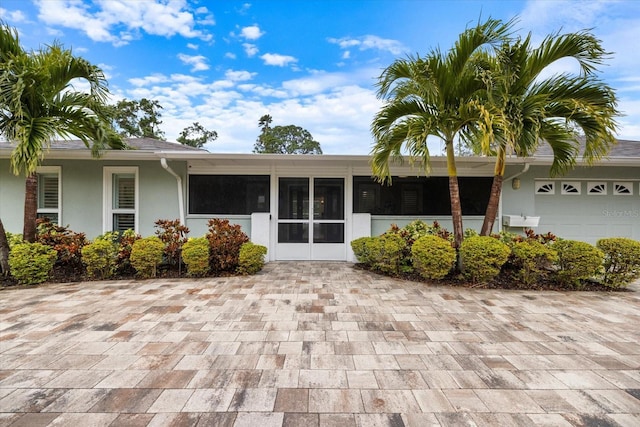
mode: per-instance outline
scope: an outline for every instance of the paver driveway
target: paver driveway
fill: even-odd
[[[377,276],[354,268],[348,263],[269,263],[261,274],[252,277],[79,283],[0,291],[0,425],[138,426],[195,425],[286,426],[519,425],[609,425],[640,426],[640,292],[606,294],[484,290],[434,287]]]

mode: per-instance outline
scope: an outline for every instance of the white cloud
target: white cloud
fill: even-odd
[[[387,51],[394,55],[398,55],[407,51],[407,48],[400,42],[396,40],[382,38],[374,35],[367,35],[355,38],[327,38],[328,43],[337,44],[342,49],[348,49],[353,47],[357,47],[361,50],[372,50]]]
[[[296,63],[297,59],[291,56],[278,54],[266,53],[260,57],[264,62],[265,66],[266,65],[278,66],[283,67],[291,63]]]
[[[207,70],[211,67],[206,63],[207,58],[201,55],[192,56],[180,53],[178,57],[183,63],[192,66],[191,71],[202,71]]]
[[[256,55],[259,51],[259,49],[253,44],[248,43],[244,43],[243,46],[244,49],[246,54],[248,57],[252,57]]]
[[[136,89],[115,95],[133,99],[147,98],[158,100],[162,107],[162,128],[166,133],[168,140],[175,140],[182,129],[197,121],[207,128],[218,132],[220,138],[206,148],[213,152],[250,152],[259,133],[258,122],[261,115],[268,113],[272,115],[275,124],[300,126],[308,130],[321,145],[324,152],[330,154],[367,154],[372,146],[369,128],[371,118],[381,106],[373,90],[361,86],[357,82],[370,73],[370,70],[359,70],[354,74],[313,71],[303,79],[288,80],[280,88],[248,82],[254,74],[243,70],[227,70],[221,80],[207,81],[205,77],[197,77],[183,74],[169,75],[153,75],[137,79]]]
[[[197,22],[201,25],[207,25],[212,26],[216,24],[216,22],[213,14],[208,12],[210,11],[205,7],[204,6],[200,7],[195,10],[195,14],[200,15],[206,15],[202,18],[198,18]]]
[[[225,76],[228,80],[235,81],[245,81],[250,80],[258,73],[252,73],[248,71],[240,71],[228,70],[225,72]]]
[[[187,48],[194,50],[196,50],[200,47],[198,45],[191,43],[187,43]]]
[[[258,25],[255,25],[251,26],[245,27],[241,29],[241,36],[246,39],[249,40],[256,40],[263,36],[265,33],[261,31]]]
[[[161,1],[99,0],[91,4],[82,3],[75,0],[37,0],[35,4],[39,11],[38,17],[46,24],[79,30],[83,32],[94,41],[109,42],[118,45],[127,44],[133,37],[136,32],[143,31],[147,34],[168,37],[179,35],[189,38],[199,38],[203,40],[211,40],[212,36],[195,28],[195,20],[193,14],[187,10],[186,0]]]
[[[339,87],[350,84],[350,80],[346,74],[336,73],[315,72],[311,75],[303,78],[289,80],[282,83],[283,88],[290,92],[291,96],[304,96],[320,94],[336,87]]]
[[[640,123],[637,118],[640,117],[640,101],[632,99],[622,98],[619,103],[619,109],[624,116],[618,120],[621,130],[618,135],[619,138],[631,140],[640,141]]]
[[[237,55],[235,53],[231,52],[226,52],[224,56],[226,58],[233,59],[237,59]]]
[[[18,10],[10,11],[4,8],[0,8],[0,19],[14,23],[21,23],[27,21],[27,17],[22,11]]]
[[[135,87],[139,87],[149,85],[156,85],[161,83],[165,83],[169,81],[167,77],[161,74],[156,73],[142,78],[132,78],[127,81]]]

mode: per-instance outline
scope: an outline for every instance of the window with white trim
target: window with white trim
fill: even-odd
[[[581,183],[577,181],[572,181],[574,182],[562,182],[561,185],[561,194],[564,195],[580,195],[581,193]]]
[[[53,223],[60,224],[61,218],[61,166],[42,166],[37,168],[37,218],[47,218]]]
[[[606,182],[588,182],[587,185],[587,194],[592,195],[606,195],[607,193],[607,186]]]
[[[633,183],[631,182],[614,182],[613,185],[613,194],[616,195],[633,195]]]
[[[138,233],[139,206],[138,199],[138,167],[105,167],[103,179],[104,190],[104,206],[103,229],[106,231],[124,231],[128,229],[132,229]]]
[[[550,195],[555,194],[555,182],[553,181],[536,181],[535,184],[535,194],[540,195]]]

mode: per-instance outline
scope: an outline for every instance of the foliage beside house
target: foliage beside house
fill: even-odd
[[[640,241],[624,238],[601,238],[595,246],[585,242],[561,239],[551,234],[537,234],[530,230],[523,236],[515,233],[503,232],[489,236],[479,236],[474,230],[467,230],[465,239],[459,249],[463,269],[460,273],[455,271],[455,255],[453,234],[446,231],[437,223],[430,226],[421,221],[415,221],[402,228],[393,226],[386,232],[376,237],[363,237],[350,242],[359,263],[364,267],[379,273],[436,283],[460,284],[474,286],[503,287],[527,289],[549,288],[573,290],[621,289],[640,277]]]
[[[58,281],[107,279],[169,277],[205,277],[240,274],[245,275],[258,273],[264,265],[266,247],[252,243],[239,227],[229,224],[228,220],[211,219],[212,228],[207,236],[187,240],[188,229],[180,225],[178,220],[156,220],[156,235],[143,238],[131,230],[120,232],[109,232],[97,237],[93,242],[86,239],[84,233],[78,233],[52,223],[47,219],[40,219],[38,223],[35,243],[23,242],[21,236],[9,234],[10,248],[9,261],[13,278],[18,284],[31,285],[53,280]],[[201,244],[195,250],[196,242]]]

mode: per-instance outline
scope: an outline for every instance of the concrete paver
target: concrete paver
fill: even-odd
[[[640,285],[636,283],[630,292],[612,293],[490,290],[431,286],[389,278],[362,271],[347,263],[297,262],[272,262],[257,276],[196,279],[163,279],[144,281],[110,281],[47,285],[29,289],[8,289],[0,292],[0,426],[80,425],[85,426],[338,426],[456,426],[535,425],[566,426],[595,425],[640,426]]]

